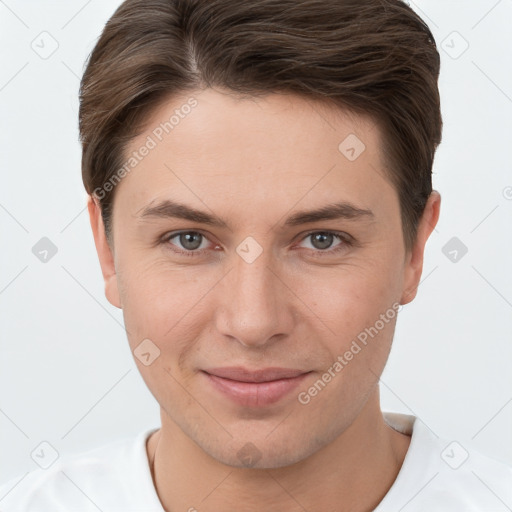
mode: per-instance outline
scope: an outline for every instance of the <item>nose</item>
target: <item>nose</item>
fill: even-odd
[[[273,342],[278,338],[290,333],[293,327],[292,294],[287,287],[281,274],[280,267],[274,260],[270,250],[264,250],[253,262],[241,252],[242,256],[237,253],[233,257],[230,271],[217,290],[223,296],[218,298],[219,307],[215,310],[216,320],[216,326],[220,334],[237,340],[241,344],[247,347],[263,347]]]

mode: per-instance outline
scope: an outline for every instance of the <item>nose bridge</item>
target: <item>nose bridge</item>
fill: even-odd
[[[217,326],[221,334],[235,338],[241,343],[247,346],[265,345],[274,335],[284,333],[290,326],[286,319],[287,314],[286,298],[282,283],[275,275],[275,263],[273,259],[273,251],[269,248],[264,249],[254,238],[248,237],[237,247],[232,260],[232,268],[223,284],[221,306],[217,313]]]

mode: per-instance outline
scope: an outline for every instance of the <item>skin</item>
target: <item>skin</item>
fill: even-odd
[[[405,250],[397,192],[389,181],[381,155],[379,129],[369,118],[326,109],[322,104],[293,95],[272,94],[259,99],[237,99],[219,88],[194,92],[198,105],[117,185],[113,211],[113,244],[108,245],[97,202],[91,198],[87,206],[109,302],[123,311],[131,351],[148,338],[160,349],[160,355],[147,367],[134,357],[143,378],[160,406],[162,427],[147,442],[148,460],[154,464],[153,480],[164,509],[212,511],[239,509],[276,511],[315,510],[370,511],[381,501],[397,477],[411,439],[385,424],[380,408],[378,382],[391,348],[396,316],[307,404],[299,403],[297,394],[311,387],[363,331],[375,323],[395,303],[406,304],[414,299],[422,271],[425,244],[439,218],[440,196],[435,190],[428,200],[412,249]],[[200,370],[213,367],[239,365],[252,369],[276,366],[312,371],[300,386],[275,404],[259,408],[237,405],[212,387]],[[171,198],[226,220],[227,229],[176,218],[141,218],[140,213],[149,203]],[[283,227],[286,218],[297,211],[315,209],[343,200],[373,212],[372,218],[323,220],[293,227]],[[152,114],[144,131],[130,143],[127,154],[143,145],[149,135],[193,94],[173,97]],[[338,150],[339,144],[353,132],[367,148],[352,162]],[[263,252],[250,264],[235,250],[248,235],[257,241]],[[173,251],[188,251],[183,237],[162,238],[181,230],[203,233],[192,251],[204,251],[191,257]],[[246,467],[236,453],[250,441],[261,457],[252,467]],[[353,246],[334,236],[322,246],[310,232],[348,233],[355,241]]]

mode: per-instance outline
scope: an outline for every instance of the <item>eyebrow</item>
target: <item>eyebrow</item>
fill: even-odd
[[[152,218],[177,218],[221,228],[228,228],[228,224],[218,216],[202,211],[172,200],[166,199],[155,205],[150,204],[143,208],[141,213],[136,216],[141,220]],[[292,227],[304,224],[327,220],[338,219],[355,220],[364,219],[373,220],[375,216],[371,210],[360,208],[348,202],[344,201],[327,205],[318,209],[306,211],[300,211],[287,218],[284,224],[285,227]]]

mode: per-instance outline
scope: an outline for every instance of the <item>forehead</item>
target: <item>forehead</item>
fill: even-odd
[[[397,201],[397,196],[385,173],[381,156],[379,129],[370,118],[352,114],[316,101],[293,95],[273,94],[256,98],[240,98],[221,90],[207,89],[174,97],[159,106],[148,119],[143,132],[133,139],[125,152],[125,160],[137,159],[118,186],[120,201],[133,212],[161,198],[172,197],[188,198],[188,202],[199,205],[206,200],[212,207],[225,211],[232,205],[243,203],[246,207],[258,209],[263,203],[271,210],[280,204],[286,209],[298,202],[304,207],[345,200],[367,207],[372,203],[385,203],[386,198]]]

